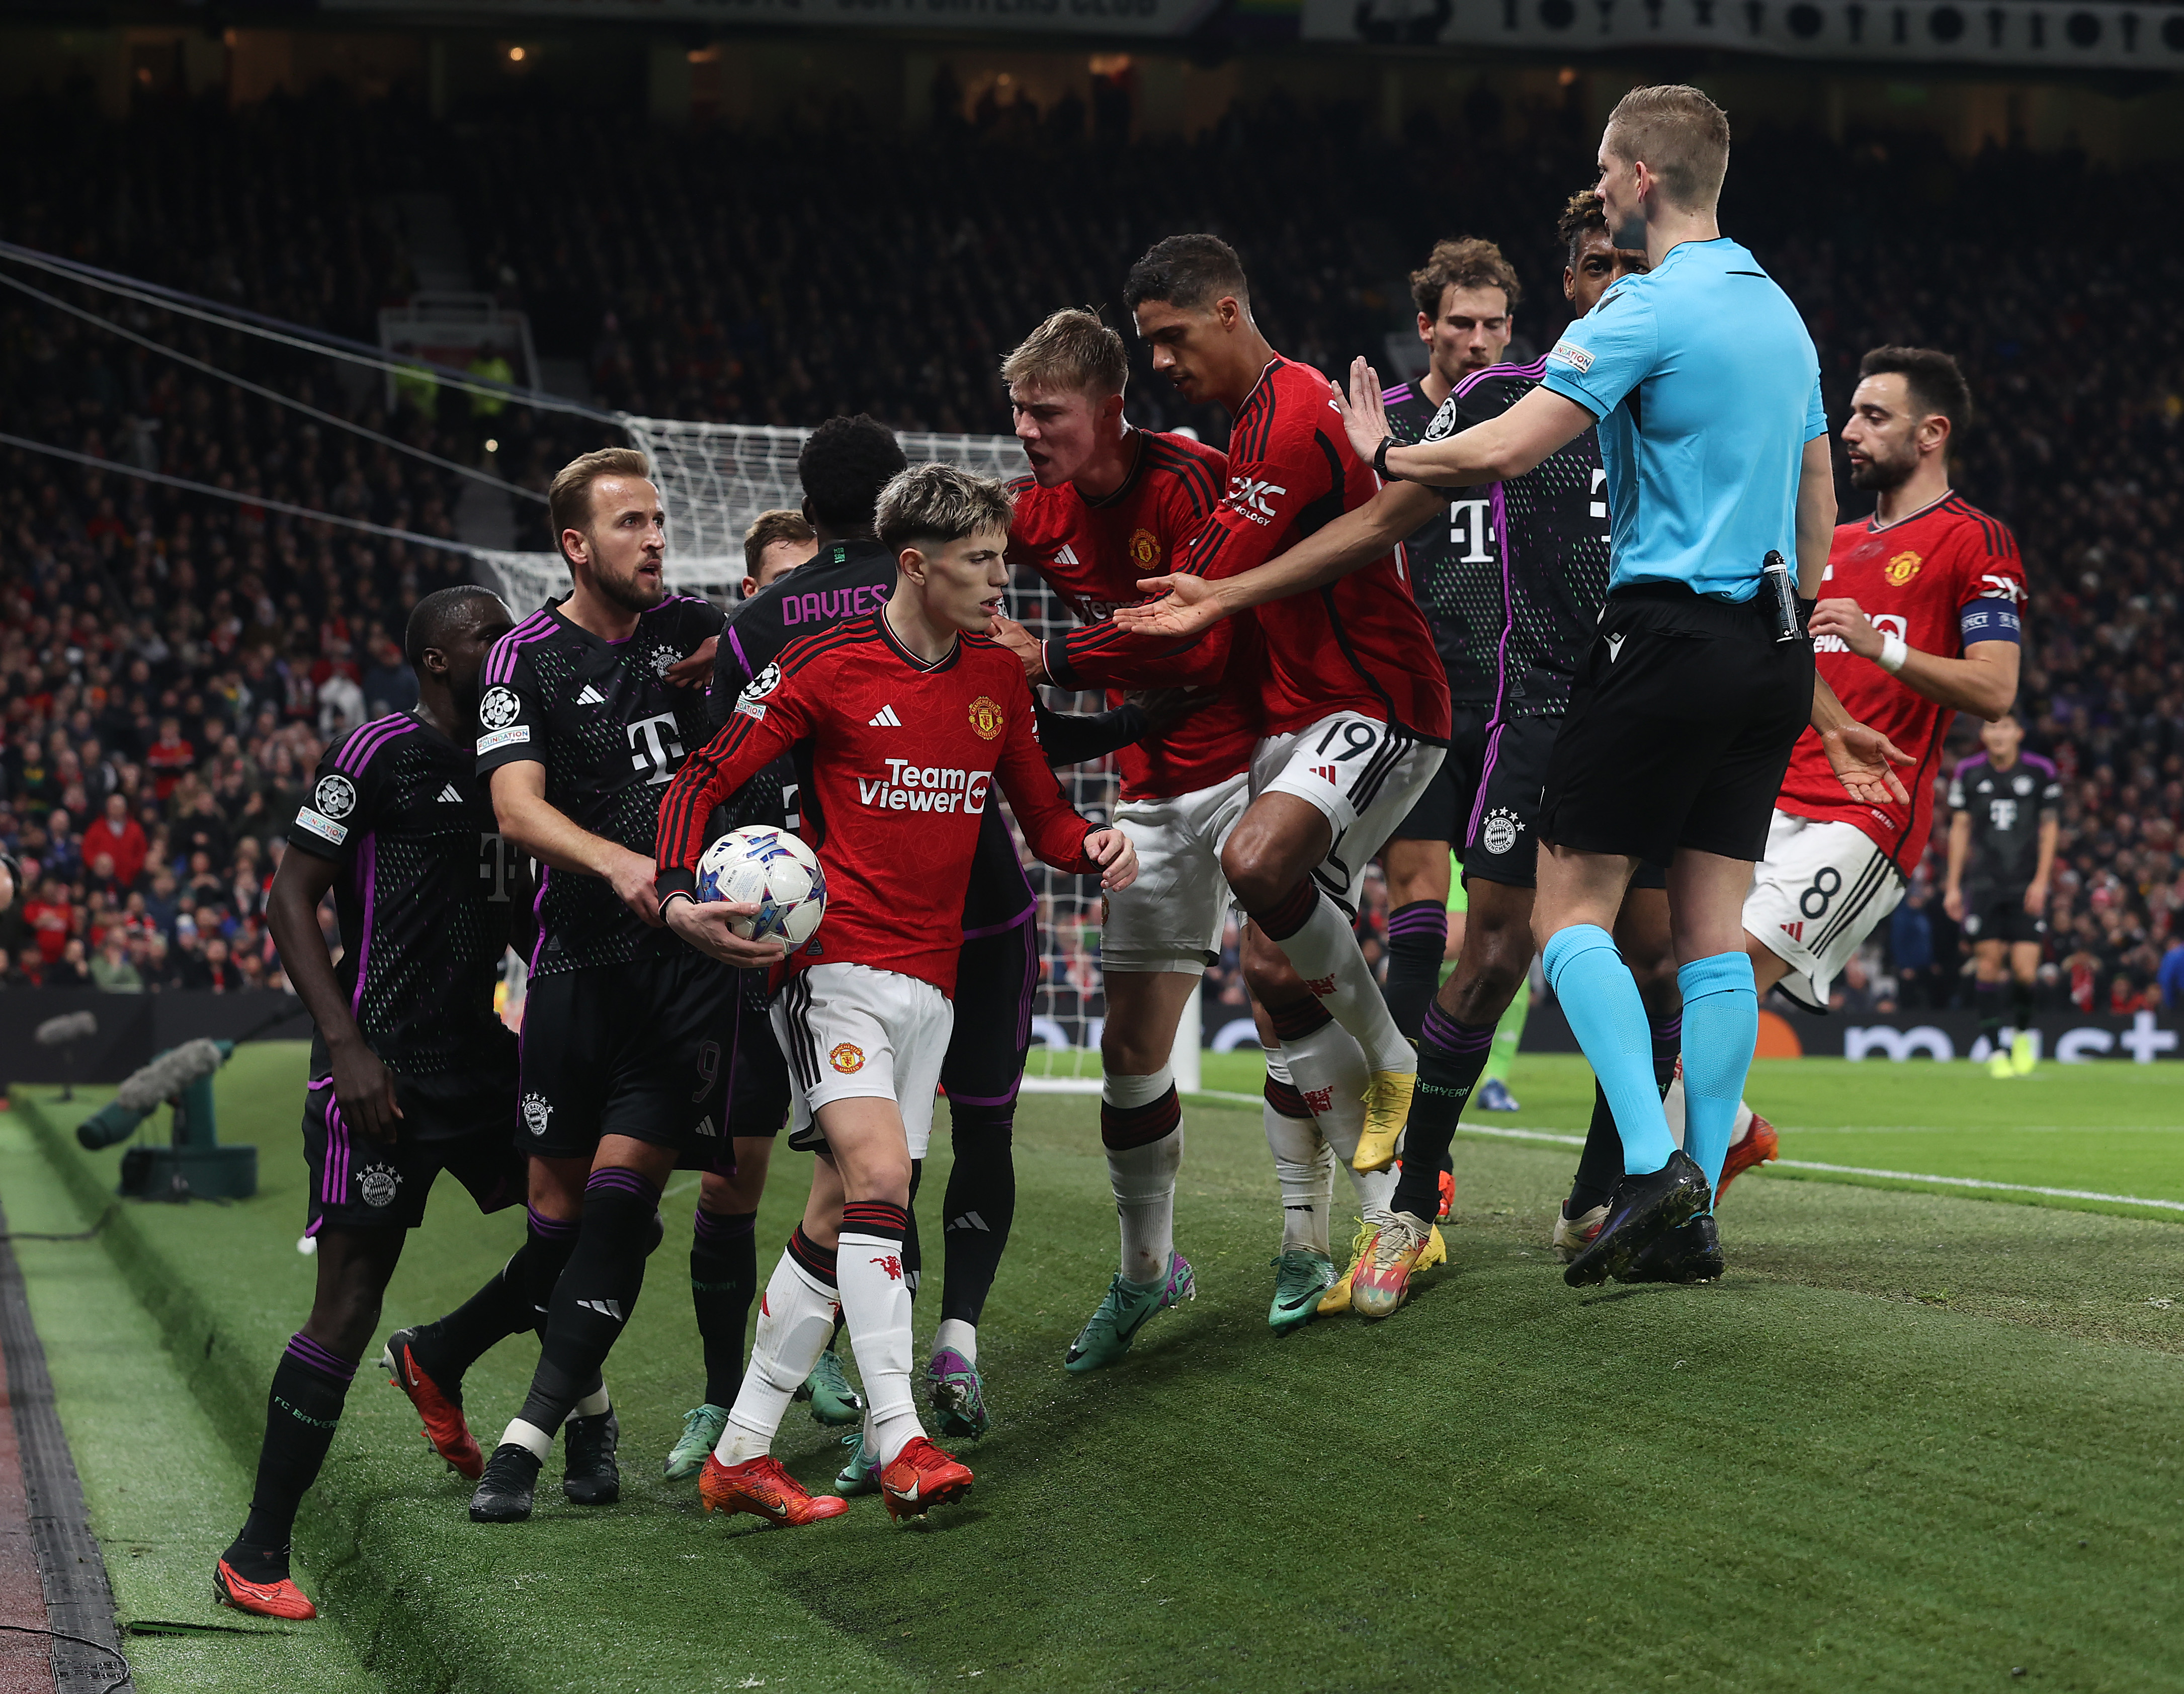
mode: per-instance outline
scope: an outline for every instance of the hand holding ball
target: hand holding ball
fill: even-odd
[[[703,903],[726,901],[756,906],[755,915],[729,918],[728,928],[744,939],[779,938],[792,950],[805,942],[817,928],[825,909],[826,894],[822,869],[812,850],[794,834],[768,827],[748,827],[730,832],[706,849],[697,867],[697,899]]]

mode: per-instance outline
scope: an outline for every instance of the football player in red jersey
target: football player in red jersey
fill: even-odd
[[[967,1492],[972,1474],[926,1439],[911,1391],[911,1298],[900,1264],[911,1163],[925,1153],[940,1063],[949,1044],[964,894],[991,784],[998,779],[1030,844],[1049,864],[1127,888],[1137,869],[1127,836],[1084,821],[1067,805],[1040,749],[1022,664],[983,633],[1002,604],[1010,499],[1000,484],[933,463],[902,471],[881,494],[875,528],[898,558],[898,582],[885,607],[794,642],[744,688],[727,727],[679,773],[662,804],[658,884],[666,924],[702,953],[732,956],[731,908],[696,900],[694,876],[712,807],[785,752],[798,759],[803,824],[825,871],[830,900],[822,928],[787,961],[772,1018],[798,1092],[796,1144],[822,1151],[805,1217],[768,1285],[749,1368],[699,1490],[706,1503],[793,1524],[838,1514],[843,1502],[811,1497],[766,1454],[783,1414],[831,1335],[837,1304],[846,1319],[867,1390],[866,1445],[878,1454],[882,1492],[891,1516],[916,1515]]]
[[[1385,1189],[1415,1082],[1417,1055],[1390,1016],[1351,927],[1363,871],[1444,759],[1451,719],[1447,682],[1397,548],[1340,582],[1262,610],[1265,722],[1248,776],[1249,804],[1221,850],[1223,874],[1252,922],[1246,940],[1246,972],[1281,1041],[1283,1060],[1331,1145]],[[1251,318],[1248,283],[1235,253],[1214,237],[1195,233],[1161,240],[1130,270],[1124,297],[1154,363],[1189,400],[1219,403],[1233,417],[1227,495],[1175,568],[1217,578],[1246,571],[1376,494],[1379,479],[1354,454],[1319,372],[1275,354]]]
[[[1849,712],[1919,759],[1905,777],[1908,804],[1857,802],[1846,794],[1811,729],[1799,739],[1784,780],[1766,847],[1743,909],[1743,928],[1759,994],[1776,986],[1804,1009],[1825,1011],[1832,978],[1900,900],[1927,849],[1944,738],[1958,710],[1994,722],[2008,714],[2018,688],[2025,577],[2011,531],[1951,490],[1948,454],[1971,409],[1968,387],[1953,357],[1936,349],[1885,346],[1867,353],[1843,431],[1852,486],[1877,494],[1873,515],[1836,528],[1820,599],[1810,618],[1818,669]],[[1774,1131],[1741,1104],[1719,1185],[1774,1154]],[[1667,1101],[1672,1125],[1680,1125],[1680,1080]]]

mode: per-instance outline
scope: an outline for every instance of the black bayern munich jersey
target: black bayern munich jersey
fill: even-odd
[[[702,688],[670,688],[663,679],[668,668],[721,632],[726,620],[716,607],[697,597],[670,595],[641,616],[631,638],[610,643],[568,620],[554,601],[519,623],[495,645],[482,672],[476,762],[481,776],[508,764],[531,761],[545,766],[545,800],[579,827],[650,858],[654,854],[660,799],[689,751],[710,738]],[[628,961],[661,945],[666,932],[648,928],[628,910],[604,878],[549,869],[543,872],[537,903],[540,932],[531,968],[542,975]]]
[[[1447,506],[1404,542],[1415,599],[1431,626],[1435,646],[1447,674],[1452,705],[1491,706],[1496,696],[1496,655],[1507,618],[1499,557],[1490,534],[1489,506],[1483,488],[1449,490]],[[1402,443],[1415,444],[1424,438],[1440,410],[1412,382],[1387,390],[1383,398],[1390,431]]]
[[[2062,803],[2062,788],[2054,764],[2040,755],[2022,753],[2007,771],[1996,767],[1984,751],[1961,761],[1951,780],[1947,802],[1953,812],[1964,813],[1970,821],[1970,839],[1962,879],[1965,885],[1989,886],[2016,894],[2031,884],[2037,867],[2039,828],[2043,817],[2058,815]]]
[[[372,1052],[397,1073],[416,1078],[469,1068],[508,1039],[493,1010],[497,968],[531,893],[524,857],[499,835],[488,789],[470,749],[448,739],[412,710],[367,722],[328,749],[317,767],[313,788],[286,831],[291,847],[342,867],[333,888],[342,950],[335,972]],[[321,1037],[314,1043],[312,1076],[327,1074],[329,1057]]]
[[[1562,716],[1568,709],[1574,674],[1593,640],[1607,587],[1610,556],[1606,481],[1595,430],[1589,428],[1524,475],[1505,482],[1451,492],[1453,499],[1484,500],[1486,543],[1502,593],[1504,623],[1495,637],[1497,715],[1506,717]],[[1538,385],[1546,365],[1542,359],[1524,366],[1498,365],[1469,374],[1457,386],[1426,432],[1426,439],[1439,439],[1500,415]]]

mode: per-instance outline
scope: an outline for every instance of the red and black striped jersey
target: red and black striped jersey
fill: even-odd
[[[968,879],[992,783],[997,779],[1033,851],[1064,872],[1097,874],[1083,846],[1095,827],[1069,807],[1039,744],[1030,690],[1019,660],[985,637],[963,634],[945,658],[928,666],[896,641],[882,613],[870,613],[797,640],[760,671],[738,697],[725,727],[679,770],[663,801],[659,831],[659,890],[693,889],[711,809],[784,753],[793,753],[799,770],[800,836],[816,850],[827,881],[827,908],[819,930],[788,962],[791,972],[822,962],[852,962],[916,978],[953,995]]]
[[[1256,608],[1266,653],[1266,734],[1289,734],[1340,710],[1383,719],[1429,743],[1446,744],[1451,725],[1450,691],[1429,627],[1414,599],[1401,549],[1329,584]],[[1327,379],[1312,367],[1276,356],[1233,420],[1226,497],[1195,541],[1184,568],[1217,579],[1240,574],[1274,557],[1378,493],[1380,481],[1349,446]]]
[[[1226,456],[1186,437],[1138,430],[1134,461],[1123,485],[1108,496],[1089,499],[1070,483],[1044,488],[1028,476],[1011,482],[1011,561],[1037,571],[1081,620],[1078,627],[1044,644],[1045,671],[1058,686],[1082,689],[1105,687],[1113,705],[1123,690],[1176,687],[1220,689],[1220,699],[1180,720],[1162,741],[1123,747],[1117,755],[1123,799],[1170,798],[1213,785],[1245,770],[1262,728],[1263,682],[1254,620],[1227,619],[1191,640],[1180,643],[1122,630],[1112,620],[1115,608],[1145,600],[1137,581],[1178,568],[1184,551],[1218,505],[1226,475]]]

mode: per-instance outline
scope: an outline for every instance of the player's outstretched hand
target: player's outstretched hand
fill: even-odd
[[[664,680],[670,687],[705,688],[710,686],[714,669],[718,637],[710,637],[687,656],[671,665],[664,674]]]
[[[1821,744],[1846,792],[1855,800],[1866,805],[1908,804],[1908,793],[1891,765],[1913,766],[1917,760],[1897,747],[1878,731],[1854,722],[1821,735]]]
[[[1111,891],[1126,888],[1135,880],[1139,865],[1134,845],[1120,830],[1111,827],[1095,831],[1086,838],[1084,849],[1088,856],[1102,867],[1101,887]]]
[[[655,886],[655,865],[651,858],[627,850],[617,849],[605,876],[617,895],[638,919],[650,928],[662,928],[662,919]]]
[[[1117,627],[1136,634],[1173,639],[1189,639],[1227,616],[1215,597],[1215,586],[1203,578],[1188,573],[1139,579],[1136,587],[1154,598],[1136,605],[1117,607],[1112,616]]]
[[[991,638],[1017,656],[1024,666],[1028,682],[1036,684],[1045,680],[1043,644],[1021,623],[997,613],[992,616],[987,633]]]
[[[404,1116],[397,1101],[393,1074],[359,1036],[331,1049],[331,1061],[337,1107],[343,1122],[358,1129],[369,1140],[384,1143],[395,1140],[398,1121]]]
[[[665,908],[666,926],[694,948],[723,962],[741,968],[766,967],[786,956],[785,945],[778,936],[749,939],[737,933],[730,926],[731,918],[754,917],[760,909],[755,903],[719,901],[700,903],[692,900],[673,899]]]
[[[1339,384],[1330,383],[1335,405],[1341,416],[1352,449],[1366,464],[1372,464],[1382,442],[1392,433],[1388,423],[1378,373],[1362,356],[1353,359],[1347,396]]]

